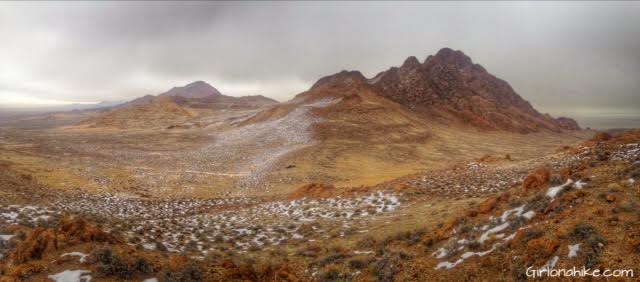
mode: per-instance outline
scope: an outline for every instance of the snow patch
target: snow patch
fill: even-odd
[[[448,252],[446,249],[442,248],[441,248],[432,254],[432,255],[439,259],[443,258],[447,256]]]
[[[144,243],[146,244],[142,244],[142,247],[147,250],[155,250],[156,248],[156,244],[152,243]]]
[[[527,219],[532,219],[535,215],[535,211],[531,210],[521,215]]]
[[[466,252],[462,254],[460,258],[454,262],[449,262],[447,261],[441,262],[434,268],[437,269],[450,269],[456,266],[461,263],[465,260],[472,257],[476,256],[481,257],[486,255],[492,252],[496,249],[496,247],[500,245],[499,243],[495,243],[489,250],[482,252]]]
[[[87,262],[86,261],[87,256],[88,258],[88,254],[83,253],[79,252],[73,252],[69,253],[65,253],[61,255],[61,257],[70,256],[76,256],[80,258],[79,261],[81,263]]]
[[[572,245],[570,245],[568,247],[568,258],[572,258],[577,256],[577,252],[579,251],[580,247],[580,243]]]
[[[512,215],[517,216],[521,216],[524,210],[525,205],[522,205],[522,206],[512,209],[504,211],[501,217],[502,222],[506,222],[509,216]]]
[[[481,236],[479,240],[480,243],[484,243],[484,241],[488,240],[490,235],[496,233],[500,232],[507,228],[510,225],[508,224],[510,223],[506,222],[502,224],[494,227],[484,232]]]
[[[502,240],[506,241],[509,241],[514,239],[516,234],[515,232],[505,238]]]
[[[357,255],[366,254],[374,254],[374,252],[372,251],[359,251],[355,250],[357,251],[352,252]]]
[[[86,270],[66,270],[64,271],[53,275],[49,275],[48,278],[56,282],[83,282],[81,281],[87,282],[91,281],[92,277],[87,274],[91,272],[92,271]]]
[[[548,271],[554,268],[557,263],[559,259],[559,257],[557,256],[555,256],[548,261],[541,267],[539,271]]]
[[[582,180],[578,180],[578,181],[574,183],[574,186],[578,189],[582,189],[587,185],[584,181],[583,183]]]
[[[558,186],[557,186],[549,188],[546,194],[546,196],[552,198],[552,199],[556,197],[558,193],[564,189],[566,187],[572,184],[574,180],[568,179],[566,183]]]

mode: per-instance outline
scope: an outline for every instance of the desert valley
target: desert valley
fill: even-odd
[[[573,119],[539,113],[505,81],[494,76],[462,52],[445,48],[423,59],[413,57],[368,79],[357,71],[343,71],[319,79],[310,89],[283,103],[264,96],[228,97],[206,82],[199,81],[120,104],[100,108],[6,117],[0,121],[0,281],[462,281],[524,281],[527,268],[587,266],[591,268],[640,270],[640,132],[631,130],[598,131],[582,129]]]

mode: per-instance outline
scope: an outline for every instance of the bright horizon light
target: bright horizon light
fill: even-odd
[[[23,94],[12,92],[0,92],[0,97],[3,97],[0,101],[0,107],[11,108],[31,108],[38,107],[59,106],[75,104],[86,104],[86,105],[99,103],[99,101],[78,101],[60,100],[56,99],[35,97]]]

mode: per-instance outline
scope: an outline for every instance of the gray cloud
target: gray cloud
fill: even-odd
[[[497,76],[509,81],[519,93],[543,111],[555,113],[587,111],[640,111],[640,3],[634,2],[485,2],[454,2],[252,2],[129,2],[125,3],[87,2],[4,3],[0,4],[0,62],[0,94],[6,102],[21,96],[72,101],[117,100],[161,92],[173,86],[203,79],[230,95],[262,94],[285,100],[304,90],[320,77],[345,69],[357,69],[370,76],[402,62],[407,56],[414,55],[421,59],[443,47],[460,49]]]

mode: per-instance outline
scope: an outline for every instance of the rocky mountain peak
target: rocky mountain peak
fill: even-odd
[[[421,66],[420,62],[418,60],[415,56],[411,56],[406,59],[405,60],[401,66],[401,68],[417,68]]]
[[[199,81],[195,81],[184,86],[188,88],[190,87],[195,88],[213,88],[211,85],[204,81],[198,80]]]
[[[436,53],[436,54],[432,56],[428,56],[424,63],[424,65],[440,64],[445,65],[453,65],[461,68],[468,66],[473,66],[473,63],[470,57],[469,57],[461,51],[448,48],[443,48]]]
[[[178,96],[186,98],[201,98],[211,96],[217,96],[222,95],[216,88],[207,83],[203,81],[196,81],[181,87],[174,87],[168,91],[157,96]]]
[[[326,76],[318,80],[310,89],[315,89],[323,87],[337,87],[354,86],[363,84],[367,84],[367,79],[358,71],[348,71],[344,70],[340,72],[332,75]]]
[[[573,120],[564,118],[558,119],[543,115],[534,109],[529,103],[516,93],[512,87],[505,81],[493,76],[461,51],[448,48],[443,48],[434,55],[429,55],[421,66],[414,57],[410,57],[404,61],[401,67],[393,67],[370,80],[377,93],[382,96],[413,109],[419,110],[443,120],[448,120],[490,130],[505,130],[525,133],[538,131],[543,129],[555,131],[578,129],[577,124]]]

